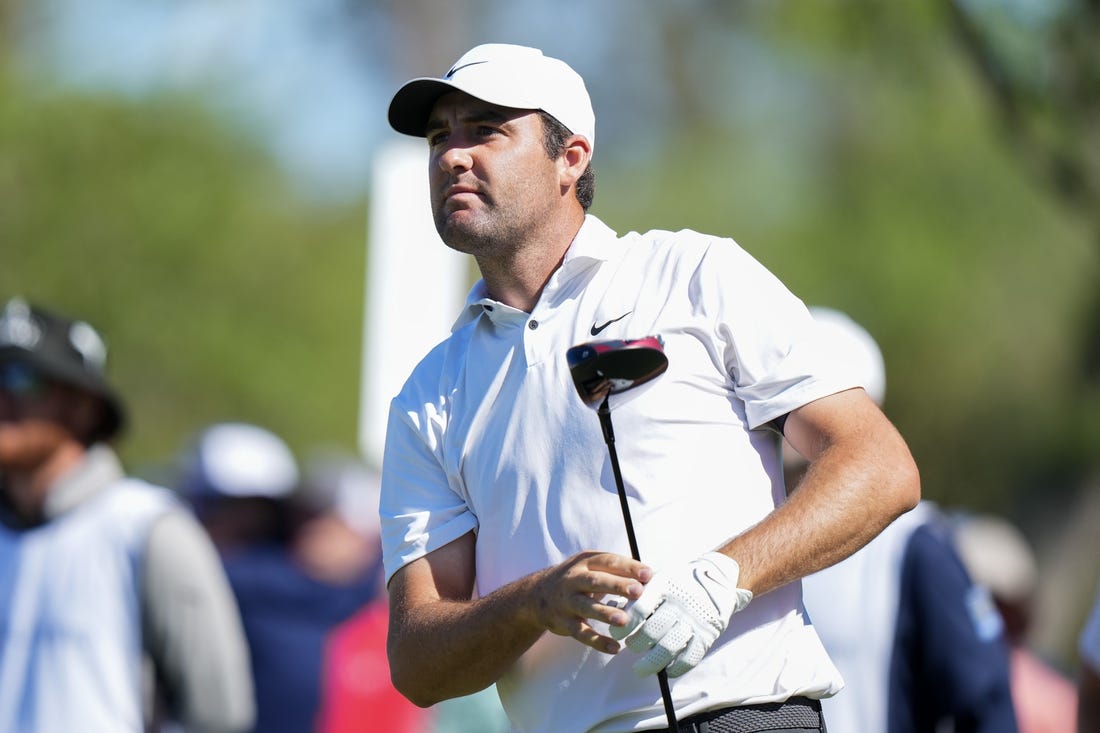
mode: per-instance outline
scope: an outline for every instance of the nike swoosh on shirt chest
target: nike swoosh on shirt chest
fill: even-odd
[[[629,311],[615,318],[609,320],[599,325],[594,323],[591,328],[590,333],[593,336],[598,335],[609,326],[614,323],[621,320],[631,314],[634,311]]]

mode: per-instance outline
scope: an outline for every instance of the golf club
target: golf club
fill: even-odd
[[[611,395],[631,390],[654,379],[666,371],[668,363],[660,336],[650,336],[631,340],[611,340],[582,343],[568,349],[566,356],[574,384],[583,402],[597,411],[610,459],[632,556],[636,560],[641,560],[616,450],[609,403]],[[679,729],[666,672],[662,669],[657,675],[670,731],[678,733]]]

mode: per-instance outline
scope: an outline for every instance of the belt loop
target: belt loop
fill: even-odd
[[[693,726],[697,733],[709,733],[709,721],[701,721]]]

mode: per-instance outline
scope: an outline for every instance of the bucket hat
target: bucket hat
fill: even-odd
[[[56,382],[80,389],[101,399],[105,406],[103,417],[93,437],[97,440],[106,440],[117,434],[125,425],[125,408],[119,395],[107,380],[105,373],[107,350],[106,344],[96,329],[86,322],[65,317],[32,305],[22,298],[17,297],[9,300],[0,314],[0,364],[16,362],[28,365]]]

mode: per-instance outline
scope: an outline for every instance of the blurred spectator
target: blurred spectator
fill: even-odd
[[[380,571],[375,577],[376,593],[364,608],[332,631],[327,640],[324,665],[322,713],[318,733],[357,733],[367,728],[406,733],[426,731],[432,713],[415,706],[397,692],[391,683],[386,652],[388,608]],[[316,456],[307,464],[304,501],[314,506],[331,506],[335,510],[328,513],[328,523],[313,526],[314,553],[331,558],[346,557],[346,562],[327,561],[330,573],[352,561],[352,548],[357,559],[378,571],[381,558],[381,549],[378,508],[379,477],[357,458],[336,453]],[[353,532],[356,541],[343,543],[343,549],[331,547],[346,537]]]
[[[329,638],[325,669],[324,711],[319,733],[362,733],[368,720],[372,730],[436,733],[505,733],[510,727],[494,687],[472,695],[444,701],[427,710],[418,708],[397,692],[390,681],[386,644],[388,625],[388,604],[379,574],[379,596],[357,615],[337,628]],[[306,467],[306,501],[337,506],[341,523],[358,531],[366,545],[363,556],[373,563],[381,561],[380,523],[378,510],[379,476],[358,459],[338,454],[316,456]]]
[[[124,423],[122,401],[105,379],[106,346],[94,328],[12,299],[0,315],[0,730],[16,732],[69,731],[116,733],[154,728],[154,694],[170,702],[169,713],[191,731],[246,731],[254,721],[247,652],[237,609],[211,541],[169,490],[127,477],[109,443]]]
[[[1076,729],[1077,692],[1071,679],[1040,658],[1028,647],[1028,633],[1031,627],[1038,576],[1037,564],[1031,546],[1017,527],[998,516],[962,516],[956,523],[955,537],[965,564],[975,582],[988,589],[1005,624],[1005,634],[1010,646],[1011,686],[1020,733],[1073,733]]]
[[[1078,686],[1079,697],[1078,702],[1078,728],[1081,733],[1092,733],[1100,731],[1100,589],[1097,595],[1079,640],[1079,649],[1081,664]]]
[[[193,500],[197,514],[216,541],[239,604],[251,652],[255,680],[258,733],[365,730],[416,731],[425,714],[393,691],[384,654],[385,616],[361,615],[382,592],[376,480],[363,470],[330,461],[318,463],[303,482],[296,459],[283,440],[263,427],[227,422],[206,428],[185,455],[180,487]]]
[[[266,429],[246,424],[226,423],[212,426],[202,432],[183,458],[180,491],[190,500],[197,515],[223,556],[250,549],[257,545],[284,541],[289,537],[291,513],[285,500],[297,490],[300,476],[296,459],[283,440]]]
[[[830,729],[843,733],[963,731],[990,733],[1010,733],[1017,730],[1009,686],[1009,662],[999,617],[987,592],[972,582],[953,543],[950,524],[935,504],[925,501],[898,519],[866,546],[842,562],[803,579],[804,603],[820,638],[845,679],[845,689],[822,704]],[[885,396],[885,372],[881,350],[868,332],[844,314],[826,308],[812,308],[824,338],[829,338],[862,379],[862,385],[880,406]],[[794,450],[784,450],[788,487],[795,487],[805,465]]]

